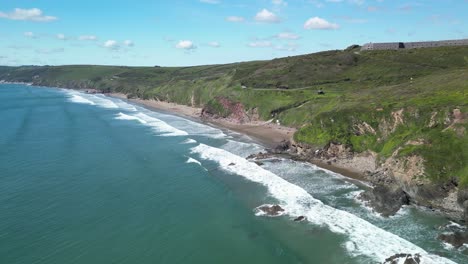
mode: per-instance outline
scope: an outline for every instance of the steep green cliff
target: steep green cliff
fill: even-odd
[[[24,82],[31,82],[37,85],[73,88],[94,88],[106,92],[118,92],[145,99],[156,98],[160,100],[201,107],[206,106],[221,117],[228,117],[233,111],[224,108],[219,100],[230,101],[242,106],[245,112],[255,110],[263,120],[278,119],[283,124],[299,128],[294,140],[318,147],[326,146],[330,142],[344,145],[358,153],[369,151],[376,153],[381,164],[390,157],[422,157],[424,162],[423,175],[414,175],[436,182],[455,178],[468,185],[468,141],[466,115],[468,108],[468,47],[449,47],[394,51],[382,51],[360,52],[358,47],[351,47],[343,51],[330,51],[271,60],[218,65],[190,67],[130,67],[82,65],[78,66],[46,66],[0,67],[0,80]],[[318,94],[318,90],[323,90],[324,94]]]

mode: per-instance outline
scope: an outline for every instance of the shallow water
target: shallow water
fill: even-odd
[[[247,137],[164,113],[153,112],[117,99],[66,90],[7,84],[0,87],[0,263],[377,263],[396,253],[422,253],[426,263],[450,263],[449,259],[461,263],[468,263],[468,258],[455,250],[446,249],[436,238],[439,226],[449,224],[442,216],[408,207],[391,219],[385,219],[368,210],[354,198],[362,190],[342,176],[311,165],[287,160],[266,163],[261,167],[243,158],[264,149]],[[255,215],[255,208],[266,203],[280,203],[287,211],[284,216],[272,218]],[[295,223],[291,220],[298,215],[307,215],[308,222]]]

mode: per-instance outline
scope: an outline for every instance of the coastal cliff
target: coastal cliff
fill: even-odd
[[[297,130],[286,152],[302,160],[318,161],[328,165],[353,171],[374,185],[374,189],[363,194],[361,198],[385,215],[393,215],[401,205],[412,203],[444,211],[451,217],[467,221],[468,197],[468,139],[467,131],[468,91],[468,47],[446,47],[399,51],[377,51],[361,52],[359,46],[352,46],[347,49],[262,61],[191,67],[135,67],[86,65],[72,66],[42,66],[0,67],[0,80],[11,82],[25,82],[41,86],[81,89],[94,89],[99,91],[126,94],[128,98],[135,98],[175,103],[203,109],[201,117],[210,120],[224,120],[234,123],[255,124],[259,122],[291,127]]]

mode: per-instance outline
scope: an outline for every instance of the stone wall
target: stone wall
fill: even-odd
[[[468,45],[468,39],[461,39],[459,40],[452,40],[436,41],[414,42],[408,42],[404,43],[402,42],[380,43],[368,43],[363,45],[361,49],[362,51],[369,50],[393,50],[404,49],[427,48],[433,47],[454,46],[461,46]]]

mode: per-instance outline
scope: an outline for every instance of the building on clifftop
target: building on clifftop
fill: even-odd
[[[397,50],[404,49],[427,48],[435,47],[454,46],[463,46],[468,45],[468,39],[461,39],[457,40],[450,40],[436,41],[414,42],[400,42],[378,43],[367,43],[362,46],[361,51],[372,50]]]

